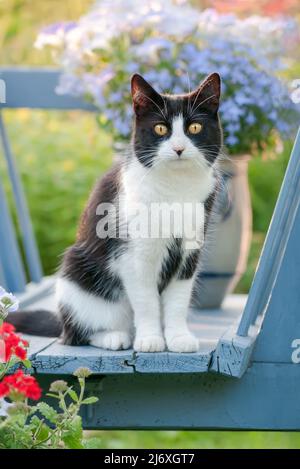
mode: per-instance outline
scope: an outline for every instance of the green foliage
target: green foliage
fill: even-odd
[[[61,381],[52,383],[51,387],[52,391],[51,396],[58,401],[58,410],[43,401],[34,406],[30,406],[27,402],[16,402],[9,408],[7,417],[0,419],[0,449],[39,449],[56,448],[81,449],[85,447],[85,443],[83,436],[82,422],[79,412],[82,405],[95,404],[99,399],[92,396],[84,399],[85,387],[85,378],[78,378],[79,388],[78,394],[72,387],[67,385],[62,391]],[[68,396],[73,400],[69,403]],[[56,386],[57,391],[54,390]]]
[[[91,189],[98,177],[110,166],[112,159],[111,141],[108,135],[100,131],[93,115],[77,112],[69,113],[34,111],[24,110],[8,111],[5,115],[10,139],[24,186],[45,273],[50,275],[57,269],[61,255],[68,246],[74,242],[78,221]],[[14,207],[5,169],[2,158],[0,158],[0,177],[3,176],[9,194],[12,210]]]

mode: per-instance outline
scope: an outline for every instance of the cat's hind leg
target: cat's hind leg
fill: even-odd
[[[128,299],[123,294],[117,302],[107,301],[100,297],[86,291],[73,282],[65,278],[60,278],[57,283],[57,297],[61,316],[63,324],[63,333],[62,340],[63,344],[76,345],[90,344],[97,347],[112,350],[128,349],[132,344],[133,330],[133,314]]]

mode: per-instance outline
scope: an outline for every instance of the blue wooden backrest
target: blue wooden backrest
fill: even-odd
[[[265,343],[272,343],[273,337],[279,343],[284,331],[288,328],[290,339],[297,326],[300,334],[299,312],[300,298],[300,250],[296,242],[300,237],[300,131],[298,131],[295,143],[258,266],[249,295],[246,307],[237,330],[237,336],[243,337],[247,336],[250,326],[256,323],[258,317],[268,314],[258,341],[255,354],[266,354]],[[6,103],[0,104],[1,108],[28,108],[95,111],[95,107],[81,100],[68,96],[60,96],[55,93],[60,71],[51,69],[6,69],[0,69],[0,78],[6,83]],[[2,116],[0,116],[0,132],[9,175],[13,188],[15,202],[22,234],[25,254],[31,280],[38,282],[42,276],[41,265],[20,180],[5,129]],[[5,195],[0,181],[0,283],[6,286],[13,291],[23,291],[26,283],[24,271]],[[273,353],[280,354],[273,343]]]

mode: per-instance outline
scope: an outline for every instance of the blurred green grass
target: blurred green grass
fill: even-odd
[[[27,196],[45,272],[49,274],[54,272],[64,249],[73,242],[78,219],[91,188],[98,176],[110,166],[112,160],[111,141],[110,136],[99,130],[93,116],[77,112],[53,112],[18,110],[5,112],[5,120]],[[55,21],[76,19],[92,4],[93,0],[45,0],[38,2],[34,0],[0,0],[0,63],[14,65],[48,65],[52,63],[49,52],[34,50],[32,46],[38,31],[41,27]],[[274,448],[300,448],[300,437],[298,433],[251,432],[145,431],[103,431],[85,433],[91,440],[91,446],[109,448]],[[253,205],[254,233],[247,270],[238,286],[237,291],[248,292],[265,235],[273,210],[290,153],[291,142],[286,142],[283,151],[275,158],[266,158],[252,157],[249,168],[249,181]],[[5,178],[5,165],[0,157],[0,176]]]
[[[87,437],[91,440],[93,448],[118,449],[129,448],[162,449],[166,448],[181,449],[209,449],[213,448],[218,449],[270,449],[274,448],[287,449],[296,449],[300,448],[300,437],[298,433],[294,432],[280,432],[218,431],[98,431],[96,432],[85,432]]]

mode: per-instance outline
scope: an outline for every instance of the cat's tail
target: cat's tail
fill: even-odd
[[[38,310],[34,311],[21,311],[10,313],[5,320],[7,322],[11,324],[16,328],[17,332],[33,335],[41,336],[46,337],[59,337],[61,334],[63,329],[62,324],[59,318],[56,314],[46,310]]]

